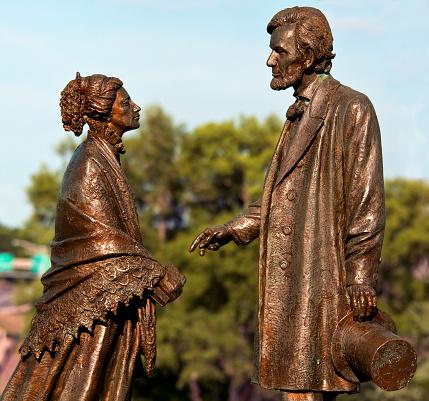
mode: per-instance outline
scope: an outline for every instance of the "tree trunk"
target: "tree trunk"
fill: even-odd
[[[158,237],[161,245],[165,244],[167,237],[167,220],[166,216],[167,216],[171,206],[171,200],[172,196],[170,191],[167,188],[159,193],[157,201],[157,207],[159,211]]]
[[[264,390],[256,385],[250,383],[250,380],[247,378],[240,383],[231,379],[229,387],[228,401],[281,401],[281,394],[280,392]]]
[[[244,183],[241,189],[241,197],[243,204],[244,207],[248,207],[249,203],[251,202],[248,191],[246,189]]]
[[[166,241],[167,235],[167,226],[165,217],[162,214],[159,218],[158,229],[158,238],[160,242],[161,245],[164,245]]]
[[[198,373],[194,371],[191,375],[189,382],[190,391],[191,401],[202,401],[200,387],[199,388],[198,377]]]
[[[248,397],[247,396],[241,397],[241,386],[237,385],[237,384],[234,380],[230,380],[228,395],[228,401],[247,401],[248,399]]]

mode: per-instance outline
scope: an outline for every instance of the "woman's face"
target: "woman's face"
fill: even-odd
[[[112,108],[112,112],[111,119],[109,124],[117,133],[121,135],[125,132],[130,130],[137,129],[140,125],[139,121],[140,117],[139,111],[142,109],[131,100],[129,95],[125,89],[122,86],[118,91],[114,102]]]

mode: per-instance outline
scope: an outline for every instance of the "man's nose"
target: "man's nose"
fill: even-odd
[[[275,53],[274,51],[271,51],[270,55],[266,63],[267,66],[270,67],[271,67],[275,66],[276,62],[276,58]]]
[[[140,107],[136,104],[134,102],[134,106],[133,109],[135,112],[139,112],[141,111],[141,107]]]

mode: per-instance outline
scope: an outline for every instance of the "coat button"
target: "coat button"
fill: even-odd
[[[295,190],[292,189],[288,191],[286,195],[288,200],[291,201],[292,201],[296,198],[297,194]]]
[[[284,234],[285,235],[289,235],[293,232],[292,231],[291,227],[287,226],[285,226],[285,228],[284,226],[282,230]]]
[[[282,270],[286,270],[289,264],[289,262],[285,260],[283,260],[282,262],[281,260],[280,267]]]

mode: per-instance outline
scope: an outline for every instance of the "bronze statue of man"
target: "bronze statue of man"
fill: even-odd
[[[333,40],[328,21],[319,10],[308,7],[294,7],[280,11],[269,22],[267,29],[271,37],[270,46],[272,50],[267,62],[272,71],[271,88],[279,91],[293,86],[296,102],[287,110],[287,118],[266,175],[262,198],[227,224],[206,229],[198,235],[190,247],[191,252],[198,246],[202,256],[206,249],[215,250],[232,240],[240,246],[260,238],[259,279],[259,324],[255,344],[255,372],[253,380],[265,388],[283,391],[283,400],[332,400],[340,393],[358,392],[358,383],[347,380],[336,371],[331,356],[332,337],[339,321],[352,311],[355,321],[369,320],[377,312],[375,287],[385,224],[385,215],[380,131],[374,108],[366,96],[340,83],[330,75],[333,45]]]
[[[57,208],[54,239],[51,248],[51,267],[42,278],[44,293],[36,305],[37,313],[33,319],[31,329],[20,350],[22,357],[2,396],[1,401],[95,401],[124,401],[130,399],[130,389],[136,363],[140,363],[140,355],[144,355],[144,367],[149,374],[155,363],[155,327],[156,321],[154,300],[163,305],[175,299],[180,293],[185,280],[176,268],[159,264],[143,244],[132,193],[120,164],[120,154],[125,152],[121,137],[125,132],[139,127],[139,107],[133,102],[119,79],[98,74],[82,78],[78,73],[75,80],[70,81],[61,94],[61,111],[64,128],[80,136],[85,123],[89,125],[90,130],[86,139],[75,151],[64,175]]]

